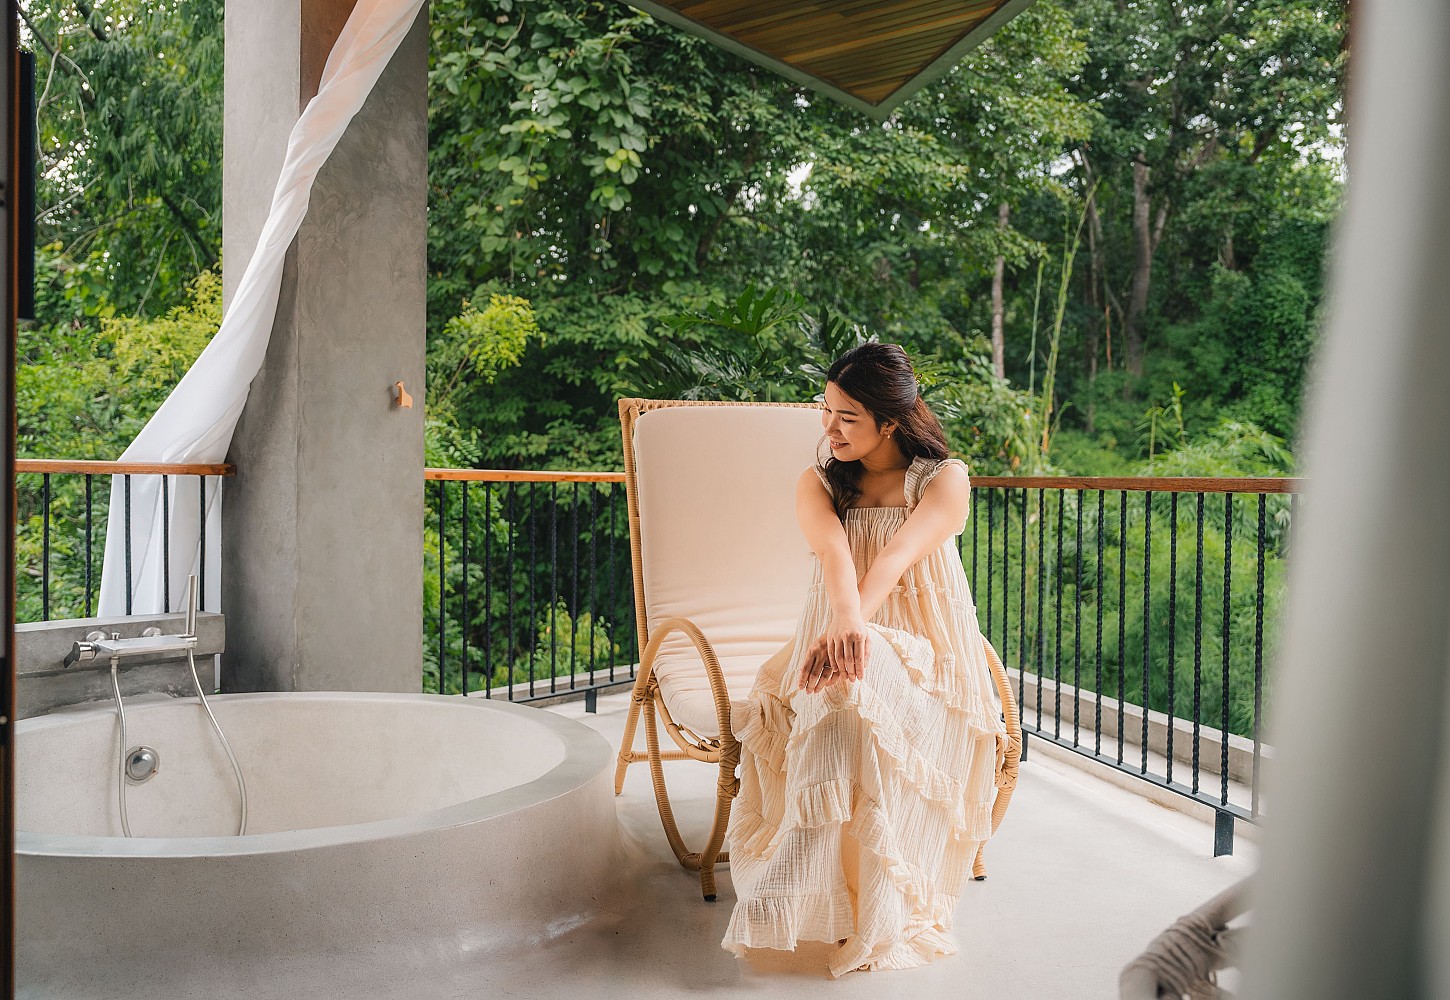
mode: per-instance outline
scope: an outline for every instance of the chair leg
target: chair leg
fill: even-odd
[[[615,774],[614,789],[616,795],[621,794],[628,766],[640,759],[635,753],[634,748],[637,727],[641,711],[648,705],[652,708],[650,688],[650,668],[642,667],[633,689],[630,706],[619,751]]]
[[[985,842],[979,847],[975,856],[972,868],[972,873],[974,880],[979,881],[985,880],[987,876],[984,858]]]
[[[732,803],[740,785],[735,773],[739,757],[739,744],[735,743],[722,754],[720,776],[717,786],[717,799],[712,828],[703,851],[693,852],[688,849],[674,817],[663,772],[663,761],[659,746],[657,712],[652,701],[643,706],[647,753],[658,808],[667,839],[680,865],[688,871],[698,872],[703,899],[713,902],[718,898],[714,870],[717,863],[728,862],[729,854],[721,851],[727,830]]]
[[[717,785],[717,799],[713,825],[705,849],[696,856],[701,878],[702,893],[706,901],[714,901],[717,895],[714,874],[715,864],[729,861],[729,854],[721,851],[727,831],[733,800],[738,793],[740,784],[736,772],[740,752],[738,741],[722,753],[720,776]]]
[[[690,854],[678,829],[669,799],[663,771],[663,763],[660,751],[658,728],[655,708],[652,701],[643,707],[647,752],[656,802],[668,841],[678,860],[688,868],[692,866],[685,860]]]

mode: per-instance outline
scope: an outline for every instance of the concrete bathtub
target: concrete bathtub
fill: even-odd
[[[17,731],[18,976],[23,995],[64,996],[190,993],[223,976],[235,990],[239,974],[293,962],[385,967],[398,977],[417,967],[433,970],[545,941],[595,918],[623,867],[612,796],[611,749],[595,732],[544,711],[470,698],[385,694],[273,693],[216,697],[210,701],[246,777],[249,807],[248,835],[235,837],[240,802],[230,766],[195,699],[127,705],[127,743],[149,745],[161,754],[157,774],[126,789],[132,838],[121,837],[117,805],[119,747],[112,709],[65,713],[23,721]]]

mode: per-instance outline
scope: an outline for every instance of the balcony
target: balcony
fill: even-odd
[[[1291,480],[982,479],[974,481],[974,509],[959,542],[983,628],[1008,665],[1022,709],[1027,753],[1012,810],[988,854],[992,878],[968,886],[957,917],[964,958],[912,973],[912,987],[930,996],[1114,996],[1117,971],[1172,919],[1253,870],[1263,762],[1273,757],[1260,729],[1269,683],[1263,668],[1283,594],[1282,567],[1298,483]],[[530,704],[583,723],[618,747],[637,658],[627,521],[620,473],[426,471],[423,690]],[[551,939],[556,990],[609,988],[623,996],[688,982],[742,995],[763,985],[755,976],[792,969],[786,958],[744,967],[716,948],[729,908],[702,904],[665,844],[645,773],[636,767],[616,805],[626,856],[638,868],[637,895],[623,904],[618,923],[588,923]],[[123,468],[107,463],[32,462],[21,465],[21,615],[37,622],[86,617],[95,610],[110,491],[141,475],[163,475],[163,495],[224,487],[230,468]],[[669,763],[667,773],[685,837],[702,834],[714,796],[714,777]],[[476,984],[515,989],[538,975],[538,955],[507,954],[490,961]],[[164,544],[205,548],[204,538],[165,539]],[[269,978],[285,993],[290,971],[281,967]],[[829,988],[802,970],[800,989]],[[731,899],[726,867],[721,899]],[[202,607],[221,611],[213,593]]]

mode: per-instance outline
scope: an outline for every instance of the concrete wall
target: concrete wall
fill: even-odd
[[[30,718],[64,707],[105,705],[113,702],[108,660],[96,659],[67,668],[62,665],[74,642],[85,640],[87,634],[97,630],[127,638],[139,637],[147,627],[158,627],[162,634],[181,634],[184,630],[184,614],[102,617],[19,624],[15,630],[18,718]],[[163,657],[125,660],[119,675],[123,698],[150,695],[186,697],[195,696],[194,682],[185,656],[174,654]],[[224,651],[226,643],[225,618],[219,613],[199,612],[196,625],[198,641],[195,651],[199,678],[207,694],[214,690],[214,654]]]
[[[426,113],[427,17],[423,14],[316,181],[307,218],[289,254],[272,340],[227,457],[239,470],[226,489],[223,511],[223,593],[231,642],[223,663],[223,690],[419,690],[422,646],[423,392],[426,249]],[[262,227],[291,127],[316,85],[326,51],[351,8],[351,0],[254,0],[227,8],[224,203],[225,286],[234,290]],[[393,408],[390,386],[401,379],[415,397],[414,409]]]

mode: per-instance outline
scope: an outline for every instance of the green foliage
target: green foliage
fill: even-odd
[[[1178,447],[1158,454],[1137,468],[1135,474],[1146,476],[1181,476],[1202,477],[1285,476],[1294,474],[1294,458],[1283,439],[1254,425],[1225,418],[1219,424],[1190,441],[1183,437]]]
[[[59,245],[62,269],[85,269],[90,279],[73,287],[86,316],[111,311],[142,315],[161,313],[185,300],[190,279],[218,264],[220,248],[222,93],[222,1],[216,0],[106,0],[86,19],[83,5],[28,3],[22,43],[36,53],[38,117],[37,232],[40,243]],[[59,318],[41,311],[43,323]]]
[[[1234,498],[1230,547],[1225,495],[1204,495],[1201,532],[1197,494],[1152,497],[1151,518],[1145,494],[1048,492],[1040,509],[1035,493],[1028,499],[1026,540],[1021,537],[1021,495],[1009,499],[1011,526],[1004,537],[1001,496],[979,505],[963,542],[981,623],[1008,664],[1116,700],[1121,686],[1123,701],[1193,720],[1218,729],[1226,712],[1229,732],[1253,734],[1256,686],[1266,706],[1273,692],[1264,668],[1276,645],[1285,592],[1288,506],[1265,497],[1261,586],[1257,500],[1249,495]],[[1036,720],[1035,700],[1023,706],[1024,720]],[[996,530],[989,545],[986,523],[995,519]],[[1050,689],[1043,709],[1049,719],[1053,708]],[[985,581],[989,561],[996,575],[991,586]]]
[[[461,339],[465,346],[465,356],[477,376],[488,382],[493,381],[501,370],[517,365],[523,356],[527,344],[538,337],[539,333],[529,301],[516,296],[491,294],[487,308],[480,312],[466,301],[464,311],[445,325],[444,336]]]
[[[978,223],[980,193],[1056,189],[1046,165],[1063,139],[1085,136],[1092,115],[1061,86],[1085,59],[1085,47],[1063,10],[1040,4],[883,126],[864,126],[859,118],[706,43],[615,4],[558,0],[548,3],[434,4],[430,115],[430,314],[451,318],[466,300],[502,291],[531,301],[543,337],[492,384],[477,380],[450,394],[444,419],[480,431],[485,463],[502,466],[615,467],[618,461],[612,397],[623,391],[797,399],[806,387],[776,371],[821,368],[819,358],[789,354],[813,341],[779,317],[731,315],[746,288],[748,304],[792,314],[794,295],[811,304],[808,315],[836,330],[901,341],[918,355],[956,366],[977,334],[961,326],[962,304],[999,249],[1018,259],[1039,252],[1036,241]],[[430,329],[430,349],[449,338],[437,319]],[[759,369],[774,365],[759,388]]]
[[[213,271],[204,271],[189,282],[184,300],[159,317],[150,319],[110,315],[97,322],[83,317],[54,324],[23,324],[18,332],[16,393],[17,447],[21,457],[115,459],[141,428],[219,328],[221,317],[221,278]],[[39,259],[38,277],[48,283],[68,281],[68,273],[54,255],[46,254]]]
[[[669,317],[665,322],[673,336],[649,355],[631,361],[620,382],[621,390],[640,395],[685,399],[723,399],[737,401],[811,401],[823,389],[825,369],[836,354],[866,339],[864,332],[829,314],[818,320],[807,313],[804,299],[776,287],[761,291],[752,285],[726,303],[708,303],[702,310]]]

